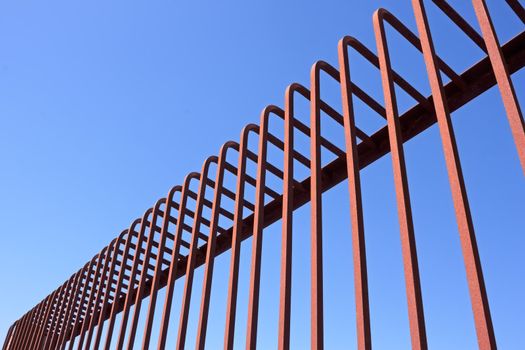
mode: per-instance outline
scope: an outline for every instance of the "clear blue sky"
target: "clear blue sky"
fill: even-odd
[[[357,37],[374,50],[372,14],[377,7],[386,7],[415,30],[410,2],[396,0],[308,2],[304,1],[222,2],[37,1],[22,1],[0,3],[0,276],[0,338],[2,342],[9,325],[58,286],[176,184],[190,171],[200,171],[203,160],[229,139],[238,140],[241,127],[250,122],[257,122],[262,108],[269,103],[282,105],[285,86],[296,81],[308,86],[310,65],[319,58],[337,65],[337,41],[347,33]],[[498,91],[493,88],[477,100],[453,114],[486,279],[498,344],[503,349],[525,349],[525,290],[525,184]],[[473,349],[477,347],[456,225],[437,127],[432,128],[405,146],[420,263],[429,344],[432,349]],[[371,298],[372,332],[376,349],[408,349],[410,344],[398,228],[390,157],[385,157],[362,172]],[[326,349],[355,348],[355,325],[347,184],[325,195]],[[292,347],[303,350],[309,344],[309,214],[308,205],[295,214]],[[265,231],[259,346],[265,350],[276,346],[277,326],[280,226],[275,225]],[[467,68],[483,55],[428,4],[438,52],[459,72]],[[427,94],[423,60],[402,42],[393,57],[394,66]],[[208,343],[222,346],[225,284],[215,282]],[[524,28],[500,0],[491,0],[490,4],[501,41],[506,41]],[[244,337],[249,243],[243,245],[238,346]],[[354,78],[382,102],[379,75],[365,68],[354,70]],[[202,274],[197,272],[190,322],[196,319]],[[474,24],[470,0],[449,1]],[[519,99],[525,104],[525,71],[513,76]],[[216,275],[226,279],[229,254],[217,261]],[[369,128],[378,127],[377,117],[368,112],[357,121]],[[194,326],[188,332],[188,348],[194,343]],[[337,86],[328,82],[327,94],[337,92]],[[308,120],[307,107],[304,103],[302,118]],[[401,110],[413,103],[404,98]]]

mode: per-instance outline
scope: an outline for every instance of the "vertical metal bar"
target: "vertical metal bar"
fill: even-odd
[[[89,323],[92,318],[95,311],[96,305],[94,304],[95,292],[96,294],[101,287],[102,289],[102,285],[99,281],[99,277],[101,273],[102,266],[102,261],[107,259],[107,253],[109,249],[107,245],[101,252],[98,257],[92,284],[92,287],[89,293],[89,297],[86,306],[86,311],[85,316],[82,322],[82,327],[80,333],[79,342],[77,348],[79,350],[81,350],[83,346]]]
[[[59,335],[60,330],[60,326],[62,319],[62,313],[66,304],[70,286],[69,282],[67,282],[63,289],[62,294],[56,309],[55,313],[53,325],[50,329],[52,335],[49,339],[48,345],[45,347],[49,349],[53,349],[56,341]]]
[[[185,342],[188,318],[191,296],[195,264],[197,246],[198,242],[198,236],[200,232],[200,226],[202,218],[203,201],[205,197],[210,164],[213,162],[217,162],[217,157],[211,157],[206,159],[201,170],[200,183],[198,191],[195,212],[193,219],[193,225],[191,235],[191,239],[188,258],[187,257],[185,280],[178,331],[177,342],[177,349],[185,349]]]
[[[247,330],[246,349],[252,350],[256,348],[257,338],[258,312],[259,302],[260,278],[263,228],[264,216],[264,203],[266,168],[267,138],[268,138],[268,123],[269,115],[275,106],[268,106],[261,112],[258,152],[258,157],[256,187],[256,193],[253,231],[250,282],[248,311]]]
[[[125,247],[122,256],[122,260],[120,266],[118,274],[118,279],[117,284],[115,290],[115,296],[113,301],[109,319],[108,322],[108,330],[106,336],[104,348],[105,350],[109,350],[112,340],[113,330],[114,332],[115,319],[118,312],[118,308],[121,304],[121,292],[125,274],[130,247],[132,243],[132,239],[136,233],[135,228],[141,223],[142,219],[136,219],[132,224],[127,231],[127,236],[125,242]],[[130,279],[128,283],[128,294],[133,287],[133,281]]]
[[[9,348],[12,349],[16,349],[16,343],[20,333],[21,332],[22,318],[19,318],[15,323],[16,326],[14,331],[13,334]]]
[[[171,209],[175,203],[173,199],[176,192],[181,192],[181,186],[175,186],[170,191],[166,199],[165,208],[165,213],[163,219],[162,229],[160,235],[159,247],[157,257],[155,264],[155,269],[150,291],[150,302],[148,308],[147,316],[143,338],[142,348],[144,349],[149,348],[149,346],[155,311],[158,292],[162,269],[163,264],[162,262],[167,238],[171,215]]]
[[[201,301],[197,332],[196,349],[203,350],[205,347],[205,342],[207,327],[210,297],[213,277],[213,273],[215,252],[215,246],[218,224],[219,226],[219,210],[221,207],[221,201],[223,185],[225,163],[228,149],[235,146],[238,150],[238,145],[233,142],[228,142],[221,147],[219,156],[214,190],[214,194],[207,246],[206,258]]]
[[[2,348],[2,350],[6,350],[9,346],[9,345],[15,324],[14,324],[10,326],[6,335]]]
[[[44,343],[44,349],[51,349],[53,341],[57,334],[57,327],[60,317],[60,313],[63,302],[66,292],[66,283],[60,289],[59,295],[53,312],[53,316],[51,322],[49,326],[48,335]]]
[[[6,337],[6,339],[4,343],[4,348],[7,349],[15,349],[15,345],[14,345],[20,330],[20,320],[16,320],[13,324],[8,332],[8,337]]]
[[[312,202],[311,253],[312,254],[311,315],[311,348],[323,349],[322,193],[344,178],[344,161],[349,175],[358,349],[371,349],[366,257],[359,169],[388,152],[385,142],[389,139],[393,162],[413,348],[427,348],[416,248],[402,141],[410,138],[433,123],[433,113],[436,110],[459,229],[480,348],[494,349],[496,347],[481,265],[450,115],[439,70],[451,78],[453,84],[446,87],[453,111],[494,84],[489,59],[501,92],[522,167],[525,173],[525,123],[485,1],[472,0],[483,32],[483,38],[444,0],[432,0],[479,46],[490,55],[460,77],[435,54],[422,0],[413,0],[420,39],[399,20],[382,9],[374,18],[380,58],[354,40],[339,43],[340,73],[334,68],[328,71],[324,62],[316,63],[311,72],[311,95],[305,87],[297,91],[310,100],[311,129],[293,118],[293,92],[300,85],[292,84],[286,92],[285,142],[268,133],[268,115],[274,107],[268,107],[259,131],[259,126],[250,125],[243,131],[237,171],[237,193],[222,187],[223,169],[219,158],[211,222],[201,218],[206,183],[212,182],[203,171],[195,214],[181,200],[178,221],[168,211],[177,204],[168,198],[155,266],[148,264],[155,244],[157,206],[150,222],[138,219],[132,226],[141,225],[139,232],[131,231],[124,247],[121,265],[118,260],[121,250],[116,243],[114,254],[108,248],[86,265],[86,277],[75,275],[14,323],[4,345],[10,348],[60,348],[70,339],[70,349],[78,333],[81,348],[87,332],[86,350],[98,321],[95,347],[98,348],[105,317],[110,316],[105,348],[110,346],[116,314],[124,311],[117,347],[122,348],[125,340],[130,309],[135,304],[127,347],[133,347],[142,303],[149,287],[151,295],[142,348],[148,348],[157,294],[161,285],[168,284],[163,312],[159,348],[165,347],[174,287],[177,278],[186,275],[183,300],[179,325],[178,348],[184,347],[194,272],[197,264],[203,264],[202,247],[198,247],[200,221],[210,225],[196,348],[204,348],[213,274],[216,238],[221,245],[219,254],[226,249],[230,237],[232,247],[224,348],[231,349],[234,342],[240,242],[253,234],[249,302],[247,348],[257,347],[258,302],[260,292],[262,237],[265,226],[283,217],[279,308],[279,349],[289,349],[292,277],[292,210],[308,202],[307,191]],[[405,39],[423,53],[433,95],[428,100],[391,69],[383,21],[388,21]],[[376,67],[379,66],[385,91],[386,109],[351,81],[346,45],[351,45]],[[354,95],[389,121],[387,127],[371,137],[356,127],[351,103]],[[320,70],[322,69],[341,83],[344,117],[320,98]],[[346,154],[328,140],[321,137],[321,110],[329,115],[345,128]],[[236,202],[232,236],[227,238],[219,226],[221,190]],[[394,85],[403,89],[419,103],[399,121]],[[293,150],[293,127],[310,136],[312,160]],[[179,257],[185,214],[194,216],[189,257]],[[522,33],[505,48],[511,72],[523,66],[519,62]],[[269,140],[284,152],[284,169],[266,163],[266,147]],[[303,181],[296,189],[293,178],[293,157],[311,169],[311,179]],[[265,169],[283,179],[283,196],[265,186]],[[259,133],[259,155],[247,150],[248,133],[255,130]],[[244,200],[244,181],[256,186],[256,206]],[[111,297],[114,268],[120,265],[119,277],[109,315],[104,310]],[[322,146],[339,158],[325,168],[322,168]],[[257,180],[246,174],[246,158],[257,161]],[[517,0],[505,0],[524,22],[524,10]],[[244,223],[243,206],[255,211]],[[129,256],[133,237],[138,238],[134,257]],[[164,246],[167,237],[174,240],[173,252]],[[175,236],[168,232],[169,222],[178,225]],[[132,272],[126,292],[124,292],[127,269]],[[275,200],[265,207],[265,191]],[[180,198],[186,198],[184,191],[190,189],[188,178]],[[164,251],[173,256],[170,262],[163,258]],[[364,141],[357,152],[357,138]],[[146,240],[145,231],[149,224],[150,236]],[[186,272],[178,264],[186,263]],[[162,266],[170,264],[168,272]],[[187,177],[199,178],[198,173]],[[135,276],[143,265],[138,279]]]
[[[77,303],[79,303],[79,298],[80,294],[81,284],[85,274],[87,273],[87,269],[90,264],[86,264],[79,272],[75,282],[74,288],[72,292],[70,302],[68,306],[68,310],[66,312],[66,316],[59,339],[58,340],[56,349],[64,349],[65,341],[67,334],[70,330],[72,318],[73,313]]]
[[[22,317],[21,322],[20,332],[18,334],[15,345],[15,349],[23,349],[22,346],[23,341],[24,341],[28,326],[29,322],[29,313],[27,313]]]
[[[42,341],[42,347],[47,350],[47,345],[49,341],[52,336],[52,328],[59,304],[59,299],[60,301],[62,287],[57,290],[57,291],[52,300],[49,317],[45,321],[44,325],[44,329]]]
[[[57,329],[55,338],[52,343],[51,349],[60,349],[60,340],[64,335],[68,328],[70,319],[67,316],[68,308],[74,303],[74,299],[76,290],[76,282],[80,277],[82,273],[82,269],[75,274],[71,278],[70,287],[69,285],[68,292],[64,299],[62,309],[59,315],[61,318],[61,322],[57,325]]]
[[[38,336],[36,345],[39,350],[42,347],[44,340],[46,336],[46,331],[47,325],[50,319],[51,313],[55,300],[56,296],[58,292],[58,288],[49,296],[46,308],[46,311],[45,316],[42,321],[42,325]]]
[[[20,343],[22,342],[27,324],[27,313],[20,318],[19,323],[18,330],[14,339],[13,346],[13,348],[17,350],[21,348]]]
[[[111,259],[111,266],[108,275],[108,281],[102,303],[101,309],[99,314],[98,325],[94,343],[93,348],[98,349],[100,345],[101,338],[104,325],[104,321],[105,315],[107,308],[109,299],[111,294],[111,290],[113,283],[115,280],[115,270],[118,259],[121,246],[123,242],[124,238],[127,234],[128,230],[124,230],[119,236],[115,244],[114,253]],[[113,301],[116,301],[118,296],[115,291]]]
[[[258,126],[251,124],[242,129],[237,172],[236,194],[232,239],[230,268],[229,275],[225,330],[224,343],[224,349],[228,350],[232,350],[234,341],[236,310],[238,283],[239,263],[241,243],[242,239],[244,198],[246,171],[246,162],[247,160],[246,153],[248,146],[248,137],[251,130],[258,130]]]
[[[357,342],[359,350],[370,350],[372,341],[371,337],[368,286],[366,254],[363,213],[358,151],[357,152],[355,119],[352,96],[352,85],[350,75],[350,67],[347,43],[351,38],[345,37],[338,43],[338,53],[343,110],[346,153],[346,158],[350,199],[350,209],[352,236],[352,242],[354,273],[354,281],[356,312]]]
[[[13,340],[13,349],[17,350],[18,348],[19,350],[19,342],[21,337],[23,333],[24,327],[24,323],[25,319],[24,316],[19,319],[18,326],[17,325],[18,330],[15,335],[14,339]]]
[[[50,297],[48,295],[45,299],[40,302],[39,307],[39,311],[37,315],[36,327],[35,331],[32,336],[31,339],[29,346],[29,349],[36,349],[36,344],[38,337],[39,333],[40,333],[45,315],[46,306],[48,301]]]
[[[44,301],[43,301],[38,304],[38,309],[36,313],[34,323],[35,321],[34,329],[32,333],[28,343],[27,346],[28,349],[34,349],[35,347],[35,341],[38,335],[41,325],[41,321],[43,317],[44,307]]]
[[[142,270],[147,270],[148,266],[141,259],[141,252],[144,239],[145,230],[147,226],[148,218],[154,209],[150,208],[143,214],[137,239],[133,261],[131,270],[128,290],[126,294],[125,302],[122,314],[120,330],[116,349],[121,350],[124,345],[130,308],[134,299],[133,299],[135,287],[135,282],[137,278],[137,271],[139,267],[139,264],[142,264]]]
[[[144,291],[146,279],[149,268],[149,262],[155,236],[157,218],[159,214],[160,207],[165,201],[164,197],[157,201],[153,209],[152,216],[150,223],[148,236],[142,265],[143,265],[139,278],[138,288],[135,297],[135,304],[130,331],[127,348],[131,350],[134,346],[136,331],[140,313],[142,304],[142,295]],[[161,255],[160,248],[157,255]]]
[[[320,66],[318,62],[312,66],[310,77],[311,81],[310,118],[310,124],[311,178],[310,186],[311,208],[311,349],[321,350],[324,348],[323,331],[323,278],[322,255],[322,208],[321,171],[320,120]]]
[[[501,49],[485,0],[472,0],[477,18],[480,25],[484,40],[496,79],[503,101],[514,140],[517,149],[523,172],[525,173],[525,125],[523,120],[523,116],[507,66],[502,54]]]
[[[34,337],[30,346],[31,349],[39,349],[41,348],[40,339],[42,332],[44,332],[44,328],[46,325],[48,315],[47,310],[51,307],[50,303],[52,302],[53,294],[49,294],[46,298],[43,303],[42,309],[39,321],[39,328]]]
[[[282,227],[281,250],[280,283],[280,296],[278,346],[279,350],[287,350],[290,346],[290,327],[292,276],[292,243],[293,221],[293,193],[294,171],[294,159],[293,155],[294,147],[293,139],[294,133],[294,99],[295,85],[293,84],[287,87],[285,94],[284,135],[284,170],[283,174]]]
[[[88,332],[85,345],[83,350],[89,350],[91,344],[94,328],[98,321],[99,311],[99,307],[101,300],[102,292],[105,286],[106,291],[111,288],[111,281],[110,277],[107,273],[110,265],[110,261],[112,260],[114,255],[117,255],[116,248],[117,239],[114,239],[109,245],[105,255],[104,263],[100,277],[99,287],[97,288],[97,292],[96,296],[94,300],[93,309],[92,315],[89,321],[89,325],[86,331]]]
[[[458,152],[447,103],[443,90],[442,80],[436,64],[435,52],[423,3],[419,0],[412,1],[424,57],[432,93],[436,115],[441,136],[456,215],[465,264],[479,345],[481,349],[496,349],[496,344],[489,306],[476,239]]]
[[[34,308],[28,312],[28,324],[25,337],[22,341],[21,346],[23,349],[27,349],[27,345],[30,341],[32,333],[33,334],[35,327],[35,316],[36,308]]]
[[[52,299],[52,294],[51,294],[46,297],[46,298],[43,303],[41,314],[39,318],[39,327],[32,340],[30,347],[32,349],[38,349],[41,347],[40,340],[40,336],[44,329],[45,325],[47,318],[46,320],[47,311],[50,306],[50,303]]]
[[[13,333],[12,338],[10,342],[9,347],[10,350],[12,349],[16,350],[17,349],[16,344],[18,338],[21,331],[22,325],[22,317],[15,322],[15,328]]]
[[[15,344],[16,340],[20,330],[20,326],[21,322],[19,318],[18,320],[14,322],[14,328],[12,332],[11,339],[9,339],[8,348],[9,350],[16,349]]]
[[[19,319],[14,323],[15,327],[9,343],[8,345],[8,349],[16,349],[15,342],[16,344],[16,340],[20,331],[20,328],[21,320]]]
[[[89,284],[90,279],[96,265],[95,264],[97,260],[100,255],[100,253],[93,257],[89,265],[89,269],[87,270],[87,274],[84,282],[82,286],[82,294],[79,300],[78,306],[76,314],[74,323],[70,333],[69,339],[70,343],[69,342],[68,350],[72,350],[74,346],[76,337],[76,331],[79,325],[81,315],[83,306],[89,289],[90,289]],[[86,317],[88,310],[86,306]],[[93,278],[93,284],[96,282]]]
[[[11,345],[12,341],[15,331],[17,322],[15,321],[8,331],[8,335],[4,343],[4,347],[3,350],[6,350],[11,348]]]
[[[28,312],[27,323],[25,333],[23,338],[20,343],[20,347],[23,349],[28,349],[28,345],[31,339],[31,336],[34,330],[35,325],[34,321],[34,317],[35,309],[33,309]]]
[[[383,88],[392,161],[400,230],[407,299],[412,346],[413,349],[427,349],[427,343],[422,299],[415,237],[413,223],[405,162],[402,137],[400,129],[397,103],[392,75],[392,71],[386,38],[384,23],[381,17],[381,9],[374,14],[374,26]]]
[[[59,334],[59,328],[62,316],[62,312],[64,305],[66,301],[68,291],[68,287],[64,284],[61,294],[62,294],[55,309],[54,315],[54,319],[51,326],[49,331],[51,336],[46,339],[45,348],[48,349],[53,349],[56,340]]]
[[[6,350],[11,349],[13,349],[12,344],[13,346],[13,341],[16,334],[16,332],[18,321],[15,321],[13,324],[11,329],[10,330],[9,337],[6,338],[6,341],[4,345]]]
[[[36,309],[32,309],[29,313],[28,318],[28,325],[25,336],[21,344],[21,345],[23,349],[27,349],[27,345],[30,341],[31,336],[34,331],[35,327],[35,322],[34,318]]]
[[[28,344],[28,349],[33,349],[37,348],[35,343],[38,336],[40,330],[44,312],[45,312],[45,299],[39,303],[38,306],[38,310],[35,317],[35,328],[32,334]]]
[[[53,316],[49,325],[49,330],[46,338],[44,344],[44,349],[48,349],[51,348],[53,339],[56,335],[56,325],[59,320],[59,316],[62,304],[65,297],[66,292],[67,282],[61,286],[61,287],[58,295],[53,313]]]
[[[29,321],[29,325],[27,333],[25,338],[22,344],[23,349],[28,349],[31,341],[31,339],[37,328],[36,319],[38,311],[38,307],[34,307],[30,312]]]
[[[61,303],[58,314],[58,317],[55,328],[54,335],[49,347],[50,349],[54,349],[57,345],[57,343],[62,332],[62,328],[66,321],[66,317],[65,313],[67,308],[67,305],[71,302],[70,298],[72,298],[72,294],[74,286],[74,281],[77,275],[78,274],[74,274],[67,283],[68,285],[64,292],[64,296]]]
[[[23,344],[24,349],[29,349],[31,344],[32,339],[34,335],[38,330],[38,319],[39,309],[40,305],[38,305],[33,308],[31,312],[30,325],[29,331],[25,340]]]
[[[166,293],[162,319],[160,333],[159,331],[158,349],[162,350],[165,348],[167,333],[171,310],[172,300],[177,271],[180,245],[181,244],[184,221],[184,218],[186,214],[186,208],[187,198],[191,180],[200,178],[200,175],[196,173],[190,173],[185,179],[181,194],[175,239],[169,270],[168,283],[166,289]]]

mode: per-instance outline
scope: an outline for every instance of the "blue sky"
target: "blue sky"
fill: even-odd
[[[152,2],[102,1],[74,2],[54,1],[13,1],[0,3],[0,219],[2,223],[0,253],[0,337],[3,342],[8,326],[76,271],[174,185],[180,184],[189,171],[199,171],[205,158],[216,153],[226,140],[237,140],[244,124],[258,122],[260,110],[268,104],[283,105],[284,88],[294,81],[309,86],[309,68],[318,58],[337,65],[337,40],[350,33],[375,50],[372,15],[379,6],[387,8],[416,31],[410,2],[393,0],[308,2],[304,1],[227,2]],[[487,284],[498,345],[503,349],[524,349],[525,341],[521,334],[525,325],[525,254],[525,205],[525,184],[499,94],[494,88],[453,114]],[[476,342],[457,230],[437,126],[433,127],[405,146],[418,249],[429,344],[433,349],[475,349]],[[390,157],[386,156],[362,172],[374,348],[383,349],[407,349],[410,344],[396,207]],[[345,182],[324,196],[326,349],[355,348],[355,330],[348,197]],[[309,206],[305,206],[294,215],[294,269],[292,319],[292,347],[300,350],[309,346]],[[261,349],[275,348],[277,332],[280,224],[265,229],[259,343]],[[479,51],[428,3],[438,53],[459,73],[483,57]],[[389,30],[389,39],[400,48],[392,55],[394,67],[425,94],[429,91],[422,58]],[[227,277],[228,253],[217,260],[209,332],[209,344],[222,344],[225,284],[216,281]],[[523,24],[498,0],[488,1],[502,42],[506,41],[523,29]],[[243,345],[250,242],[243,245],[239,318],[236,345]],[[360,62],[352,72],[355,80],[382,102],[379,74]],[[196,273],[187,347],[193,344],[195,314],[198,310],[202,271]],[[365,110],[357,118],[366,131],[382,126],[377,117]],[[455,0],[452,4],[472,23],[476,21],[469,1]],[[338,86],[326,79],[326,98],[339,108]],[[525,72],[512,76],[520,100],[525,101]],[[341,132],[327,126],[325,134],[341,142]],[[303,120],[309,120],[305,101],[297,109]],[[413,102],[401,96],[400,110],[406,110]],[[174,294],[180,298],[182,282]]]

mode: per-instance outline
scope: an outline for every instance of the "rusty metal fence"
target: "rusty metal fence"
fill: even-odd
[[[423,0],[412,0],[418,33],[413,32],[387,10],[380,9],[373,16],[377,54],[354,37],[343,37],[338,44],[339,68],[322,61],[315,62],[311,70],[310,88],[295,83],[286,88],[284,109],[271,105],[262,110],[259,125],[250,124],[243,128],[239,142],[226,142],[217,156],[206,158],[201,172],[188,174],[182,185],[174,187],[100,252],[47,297],[11,325],[2,349],[118,349],[135,347],[137,332],[141,332],[142,348],[165,348],[172,310],[175,283],[184,276],[184,289],[180,311],[176,344],[178,349],[185,348],[189,309],[195,270],[201,266],[204,272],[197,331],[196,349],[205,347],[215,257],[229,250],[231,257],[228,281],[221,281],[227,290],[224,344],[212,344],[213,348],[233,349],[239,280],[239,265],[241,242],[250,238],[252,242],[246,348],[255,349],[257,337],[263,230],[273,223],[281,221],[282,229],[278,345],[281,350],[290,347],[292,256],[292,211],[310,202],[311,213],[311,349],[323,349],[323,313],[322,194],[348,178],[355,289],[355,299],[358,349],[371,349],[370,318],[360,170],[391,152],[400,229],[411,340],[413,349],[427,349],[427,343],[414,231],[403,148],[402,144],[438,122],[459,232],[479,349],[496,349],[496,340],[463,176],[450,114],[497,84],[501,94],[521,165],[525,171],[525,132],[523,118],[510,76],[525,65],[525,32],[521,32],[503,46],[499,42],[484,0],[472,0],[481,34],[445,0],[432,1],[486,56],[461,74],[454,71],[435,51]],[[390,48],[386,38],[387,24],[423,55],[432,94],[426,97],[391,67]],[[384,101],[378,101],[351,80],[349,50],[355,51],[380,72]],[[367,105],[384,124],[374,134],[367,134],[356,124],[353,105],[356,98]],[[343,114],[321,98],[321,75],[326,75],[339,83]],[[345,146],[343,150],[321,132],[321,118],[329,118],[336,122],[344,134]],[[294,104],[297,96],[310,102],[310,125],[294,117]],[[418,103],[400,115],[395,89],[401,89]],[[525,24],[525,11],[518,0],[501,0],[501,6],[509,6],[521,22]],[[303,154],[294,148],[294,137],[298,132],[309,138],[310,154]],[[268,161],[268,145],[281,149],[283,161],[280,165]],[[310,169],[307,178],[299,179],[293,174],[296,163]],[[279,138],[269,128],[270,121],[281,123],[285,138]],[[282,188],[272,188],[266,179],[268,174],[281,180]],[[224,182],[225,176],[234,176],[236,188],[228,188]],[[245,194],[248,185],[255,189],[254,201]],[[257,140],[257,150],[249,149],[250,140]],[[250,175],[246,168],[255,166],[257,175]],[[226,159],[232,155],[238,158],[237,165]],[[233,210],[222,204],[226,200],[233,202]],[[323,160],[321,154],[331,154],[332,161]],[[145,322],[138,322],[141,312],[146,315]],[[154,317],[161,322],[154,332]],[[164,298],[157,297],[164,287]],[[450,80],[445,85],[442,74]]]

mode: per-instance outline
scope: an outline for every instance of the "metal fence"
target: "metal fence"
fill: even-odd
[[[143,350],[152,346],[164,349],[171,317],[175,283],[184,276],[184,286],[176,342],[178,350],[185,348],[188,319],[195,270],[202,266],[204,273],[198,319],[196,349],[205,347],[215,257],[230,250],[229,279],[220,282],[227,291],[224,344],[212,344],[213,348],[233,349],[239,280],[239,262],[241,242],[248,239],[252,241],[246,347],[254,350],[257,338],[263,230],[270,225],[281,220],[282,229],[278,343],[280,350],[290,347],[292,256],[292,212],[310,202],[311,216],[311,349],[323,349],[323,269],[322,194],[348,178],[354,271],[357,342],[359,349],[371,349],[370,318],[360,170],[391,152],[400,229],[411,340],[413,349],[427,349],[427,343],[417,256],[403,147],[404,143],[433,125],[438,124],[455,209],[479,349],[496,349],[496,342],[467,195],[450,114],[497,84],[501,94],[522,168],[525,170],[525,132],[523,118],[510,76],[525,65],[525,32],[521,32],[504,45],[500,45],[484,0],[472,0],[482,34],[444,0],[432,1],[486,56],[463,73],[457,73],[436,54],[423,0],[412,0],[418,33],[413,32],[387,10],[380,9],[373,16],[377,54],[354,37],[343,37],[338,44],[339,68],[322,61],[315,62],[311,70],[310,88],[294,83],[285,90],[285,107],[269,106],[262,111],[259,125],[249,124],[242,130],[240,142],[225,142],[218,155],[205,159],[201,173],[189,173],[181,186],[174,187],[100,252],[47,297],[11,325],[2,349],[64,349],[133,348],[139,331]],[[386,23],[420,52],[425,63],[432,94],[426,97],[392,68],[389,51],[395,51],[386,40]],[[385,101],[377,101],[351,80],[349,51],[354,51],[380,72]],[[382,127],[368,135],[356,124],[353,104],[356,99],[367,105],[382,121]],[[334,79],[340,86],[342,113],[321,98],[321,74]],[[324,117],[335,121],[343,134],[345,147],[340,147],[321,133],[321,121]],[[310,125],[294,117],[294,106],[297,97],[308,100],[310,107]],[[417,101],[415,105],[400,115],[395,89],[400,89]],[[525,24],[525,11],[518,0],[501,0],[501,6],[509,6],[521,22]],[[294,137],[298,132],[309,138],[310,154],[300,153],[294,146]],[[282,164],[271,163],[267,156],[269,145],[281,149]],[[294,175],[294,167],[298,164],[307,168],[309,175],[301,179]],[[269,129],[270,120],[283,128],[285,137],[279,137]],[[228,188],[224,181],[225,176],[235,177],[235,188]],[[279,179],[282,186],[269,186],[268,174]],[[253,199],[245,193],[249,185],[256,192]],[[257,140],[257,149],[249,149],[250,140]],[[155,316],[160,322],[157,331],[153,325]],[[237,164],[227,159],[233,156],[238,158]],[[141,311],[146,321],[138,322]],[[448,78],[446,85],[442,80],[442,74]],[[157,297],[164,287],[163,297]],[[255,175],[248,172],[256,167]]]

